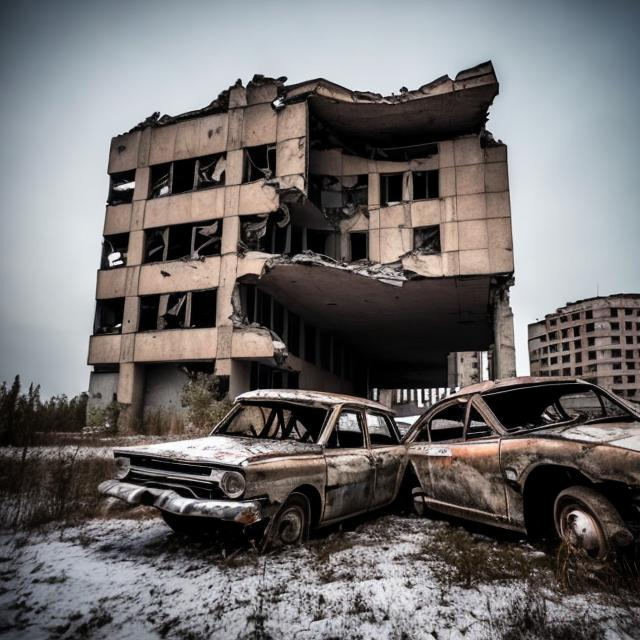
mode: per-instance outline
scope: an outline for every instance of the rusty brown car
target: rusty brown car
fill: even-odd
[[[603,559],[637,539],[640,520],[640,411],[636,406],[593,384],[576,379],[516,378],[470,386],[436,404],[419,419],[403,441],[408,445],[409,469],[414,475],[413,501],[419,514],[431,510],[534,535],[544,535],[554,531],[571,546],[580,548],[593,557]]]
[[[205,522],[231,522],[251,531],[259,531],[262,546],[295,544],[305,539],[311,527],[319,527],[390,504],[397,498],[406,464],[406,457],[391,410],[377,403],[345,395],[293,390],[264,390],[240,394],[231,410],[207,437],[179,442],[118,448],[114,450],[118,478],[101,483],[99,492],[132,503],[150,505],[159,509],[166,523],[176,531],[187,532]]]

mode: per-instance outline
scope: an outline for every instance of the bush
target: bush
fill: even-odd
[[[214,375],[199,372],[190,375],[183,388],[181,396],[182,405],[187,408],[187,419],[195,431],[202,432],[210,431],[222,418],[229,411],[231,404],[223,390],[220,378]]]

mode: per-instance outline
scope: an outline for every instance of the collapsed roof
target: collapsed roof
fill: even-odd
[[[499,86],[492,63],[489,61],[458,73],[453,80],[447,76],[443,76],[414,90],[409,90],[403,87],[398,95],[384,96],[372,92],[352,90],[322,78],[285,86],[286,76],[275,79],[257,75],[248,83],[247,90],[272,83],[278,91],[272,105],[274,109],[285,108],[288,103],[308,100],[312,117],[328,125],[340,136],[356,145],[361,138],[366,138],[368,144],[380,147],[391,145],[404,145],[417,139],[421,142],[435,141],[457,136],[480,132],[486,123],[488,110],[499,91]],[[230,107],[230,95],[234,88],[244,88],[239,79],[235,85],[224,91],[206,107],[175,116],[152,114],[130,131],[161,126],[214,113],[226,112]]]

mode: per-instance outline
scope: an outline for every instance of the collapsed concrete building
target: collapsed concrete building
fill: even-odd
[[[190,372],[214,372],[233,395],[254,388],[295,387],[369,395],[371,390],[447,386],[447,355],[459,351],[490,351],[494,377],[514,375],[513,320],[508,296],[514,272],[506,146],[484,129],[489,108],[499,88],[491,62],[473,68],[391,96],[350,90],[323,79],[287,85],[285,78],[254,77],[245,88],[239,80],[205,108],[172,117],[155,114],[112,141],[108,168],[110,184],[105,220],[102,264],[97,277],[95,326],[89,344],[90,407],[118,400],[134,415],[159,407],[180,410],[180,391]]]

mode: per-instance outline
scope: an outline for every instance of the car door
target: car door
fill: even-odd
[[[366,410],[365,417],[370,445],[370,449],[374,466],[374,487],[372,501],[369,508],[381,506],[391,503],[395,499],[405,465],[405,447],[399,443],[399,435],[392,419],[388,416],[371,410]]]
[[[506,489],[501,470],[500,459],[500,446],[501,434],[494,416],[478,396],[474,396],[467,404],[463,438],[439,442],[439,449],[428,456],[428,464],[432,498],[443,505],[448,505],[454,509],[468,512],[482,518],[503,520],[507,520],[507,506]],[[430,427],[430,433],[432,440],[436,429]]]
[[[368,445],[362,412],[357,408],[342,407],[324,449],[327,472],[327,478],[323,521],[331,521],[366,511],[371,503],[375,475],[373,461]]]
[[[442,404],[426,414],[412,430],[408,437],[408,457],[419,482],[422,490],[427,498],[433,501],[435,497],[435,489],[432,477],[432,469],[437,472],[446,468],[450,462],[451,452],[450,443],[463,440],[466,412],[466,398],[456,398]],[[440,483],[436,482],[438,489]],[[439,458],[445,459],[439,462]]]

